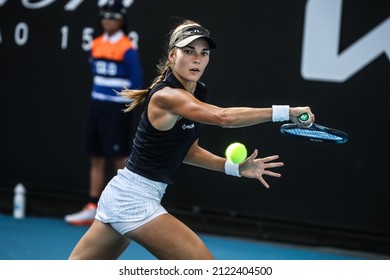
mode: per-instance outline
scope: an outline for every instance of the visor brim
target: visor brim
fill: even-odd
[[[214,49],[216,48],[216,44],[213,39],[212,40],[209,36],[203,35],[192,35],[194,36],[190,36],[175,44],[176,47],[184,47],[186,46],[195,40],[199,38],[204,38],[209,44],[210,49]]]

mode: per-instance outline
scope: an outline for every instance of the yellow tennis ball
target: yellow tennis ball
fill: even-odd
[[[244,161],[246,159],[247,155],[247,151],[246,147],[243,144],[236,142],[229,145],[226,150],[226,158],[232,162],[235,163],[240,163]]]

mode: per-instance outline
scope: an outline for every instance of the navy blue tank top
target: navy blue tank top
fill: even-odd
[[[126,162],[126,167],[130,170],[140,175],[152,180],[171,184],[175,174],[193,143],[198,139],[200,130],[200,124],[189,119],[181,118],[170,130],[162,131],[155,129],[151,124],[147,115],[147,110],[151,96],[157,91],[165,87],[180,88],[185,89],[170,71],[164,80],[155,86],[149,93],[146,101],[145,108],[141,116],[138,128],[133,143],[132,152]],[[198,100],[205,101],[207,90],[203,84],[198,82],[194,95]]]

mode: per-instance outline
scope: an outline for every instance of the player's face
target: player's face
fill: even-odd
[[[172,69],[183,79],[190,82],[195,82],[199,80],[208,64],[209,60],[210,50],[208,42],[204,38],[200,38],[195,40],[185,47],[177,49],[176,52],[171,53]]]

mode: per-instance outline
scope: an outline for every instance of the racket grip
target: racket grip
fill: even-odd
[[[302,123],[304,123],[304,124],[310,121],[310,115],[307,113],[302,113],[302,114],[298,116],[298,120]],[[311,126],[310,124],[309,128]]]

